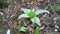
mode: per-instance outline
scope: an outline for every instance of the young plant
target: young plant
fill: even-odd
[[[19,15],[18,19],[20,19],[24,17],[25,18],[30,18],[31,21],[36,24],[40,26],[41,24],[40,23],[40,19],[36,16],[38,15],[45,12],[49,13],[49,11],[42,9],[34,11],[36,10],[33,10],[24,8],[20,9],[23,10],[24,14]]]
[[[27,27],[23,27],[26,25],[22,22],[20,21],[18,21],[18,23],[20,26],[19,31],[24,32],[29,32]]]
[[[39,27],[36,27],[35,31],[34,29],[34,34],[39,34],[40,32]]]
[[[24,32],[28,32],[28,28],[27,27],[23,27],[23,25],[20,29],[20,31]]]

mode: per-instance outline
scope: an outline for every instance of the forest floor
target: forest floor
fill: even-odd
[[[17,22],[17,17],[18,17],[18,15],[22,14],[22,12],[20,11],[21,8],[29,8],[29,9],[35,9],[35,10],[38,10],[38,9],[44,9],[50,11],[53,16],[54,14],[52,14],[52,13],[55,13],[55,12],[52,12],[52,10],[51,10],[51,5],[50,5],[50,2],[48,0],[21,0],[16,3],[16,2],[15,3],[12,3],[13,4],[8,6],[8,8],[4,8],[4,10],[8,14],[4,16],[2,16],[3,18],[2,18],[2,21],[0,21],[0,34],[6,34],[6,32],[8,28],[12,28],[13,27],[15,29],[17,28],[18,30],[16,22]],[[59,32],[54,32],[54,31],[52,31],[52,29],[48,29],[48,30],[46,30],[47,32],[44,32],[44,34],[60,34]],[[11,21],[10,22],[14,22],[10,24],[10,23],[8,24],[7,22],[9,22],[9,20],[14,19]],[[12,32],[13,34],[16,34],[16,31]],[[8,21],[4,22],[5,19],[8,19]],[[12,18],[9,18],[10,17],[13,15],[13,17]],[[51,18],[51,17],[48,17],[48,18]],[[41,34],[43,34],[43,32]],[[6,17],[6,18],[5,18]],[[9,18],[9,19],[8,18]],[[52,20],[51,20],[52,21]],[[49,21],[48,21],[49,22]],[[13,30],[12,30],[13,31]]]

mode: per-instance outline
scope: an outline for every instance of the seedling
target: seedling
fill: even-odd
[[[33,10],[24,8],[20,9],[23,10],[24,14],[19,15],[18,19],[20,19],[24,17],[25,18],[30,18],[31,21],[36,24],[40,26],[41,24],[40,23],[40,19],[36,16],[45,12],[49,13],[49,11],[42,9],[34,11],[36,10]]]
[[[29,18],[32,22],[32,24],[36,24],[40,26],[41,26],[40,19],[36,16],[45,12],[49,13],[49,11],[42,9],[34,11],[36,10],[33,10],[24,8],[20,9],[25,13],[18,16],[18,20],[22,18]],[[27,32],[28,28],[27,27],[23,27],[23,25],[20,29],[20,31]],[[35,31],[34,29],[34,34],[39,34],[40,32],[39,27],[36,27]]]

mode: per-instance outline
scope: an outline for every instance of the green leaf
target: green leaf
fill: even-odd
[[[35,17],[30,20],[34,23],[35,23],[40,26],[41,24],[40,23],[40,19],[37,17]]]
[[[26,14],[21,14],[23,15],[19,15],[18,19],[20,19],[24,17],[24,18],[28,18],[30,17]]]
[[[38,10],[34,13],[37,15],[45,12],[50,13],[49,11],[42,9]]]
[[[40,19],[37,17],[35,17],[35,20],[36,24],[40,26],[41,24],[40,23]]]
[[[39,34],[40,32],[39,33],[39,28],[38,27],[34,30],[34,34]]]
[[[25,14],[26,12],[26,14],[32,11],[30,9],[22,8],[20,9],[24,11]]]
[[[20,31],[24,32],[27,32],[28,28],[24,27],[22,27],[21,26]]]
[[[31,18],[31,20],[34,24],[35,22],[35,18]]]

